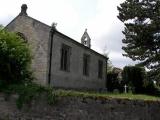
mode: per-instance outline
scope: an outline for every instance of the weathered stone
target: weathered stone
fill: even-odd
[[[126,100],[122,99],[120,103],[119,101],[112,99],[103,99],[104,103],[105,104],[102,104],[98,101],[102,100],[98,98],[96,101],[94,98],[86,98],[87,102],[88,103],[82,103],[82,98],[80,97],[63,97],[59,98],[59,100],[56,104],[51,106],[46,103],[43,98],[39,99],[38,101],[33,104],[32,103],[29,110],[27,105],[24,105],[23,109],[19,110],[17,109],[16,104],[16,98],[12,95],[10,99],[11,100],[7,101],[4,100],[0,102],[0,119],[5,120],[5,119],[10,120],[63,120],[114,120],[160,120],[160,115],[159,117],[160,109],[160,102],[149,101],[135,100],[137,101],[130,100]],[[1,101],[4,96],[5,95],[0,95],[0,96]]]

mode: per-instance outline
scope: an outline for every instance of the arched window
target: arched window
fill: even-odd
[[[27,39],[23,33],[19,32],[15,33],[21,38],[25,41],[23,42],[27,42]]]

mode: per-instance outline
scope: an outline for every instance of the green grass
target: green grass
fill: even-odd
[[[55,92],[57,96],[62,96],[60,97],[67,96],[78,97],[93,98],[98,98],[113,99],[121,99],[136,100],[140,100],[155,101],[160,101],[160,97],[147,95],[142,94],[138,94],[126,93],[128,94],[122,93],[123,94],[117,93],[105,93],[89,92],[83,92],[71,90],[56,90]]]

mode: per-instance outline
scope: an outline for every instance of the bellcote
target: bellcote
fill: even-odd
[[[81,43],[85,46],[90,48],[91,46],[91,40],[88,33],[87,34],[87,29],[85,29],[85,31],[82,37],[81,38]]]

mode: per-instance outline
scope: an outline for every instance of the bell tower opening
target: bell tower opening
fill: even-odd
[[[87,29],[85,29],[85,31],[82,37],[81,38],[81,43],[85,46],[90,48],[91,46],[91,40],[87,32]]]

